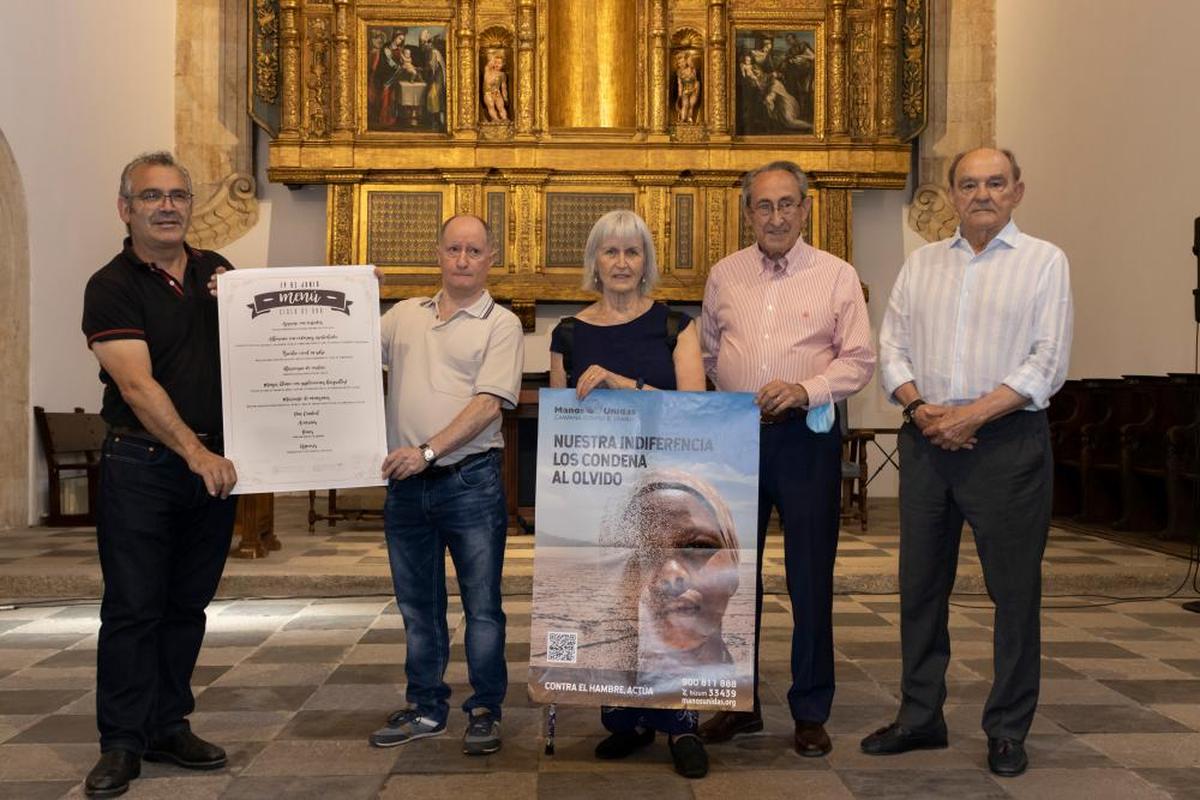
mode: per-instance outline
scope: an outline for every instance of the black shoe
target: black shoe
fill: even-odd
[[[708,758],[703,743],[696,734],[684,734],[677,737],[669,737],[668,742],[675,770],[680,775],[686,778],[695,779],[706,777],[709,766]]]
[[[988,738],[988,765],[991,772],[1001,777],[1012,777],[1022,774],[1028,766],[1028,758],[1022,742],[1007,738]]]
[[[917,731],[906,728],[896,722],[878,730],[861,740],[861,750],[867,755],[892,755],[919,749],[941,749],[947,747],[947,733],[944,727],[930,731]]]
[[[723,711],[717,713],[711,718],[699,726],[697,733],[704,743],[718,743],[728,741],[737,735],[761,732],[764,728],[760,711],[746,712],[737,712]]]
[[[614,733],[600,742],[595,749],[595,757],[607,760],[625,758],[637,750],[648,745],[654,741],[656,735],[654,730],[649,728],[644,730],[635,728],[631,731]]]
[[[203,770],[217,769],[225,766],[227,759],[225,750],[200,738],[187,728],[151,742],[143,756],[146,761],[157,762],[169,762],[188,769]]]
[[[141,758],[131,751],[120,749],[113,749],[102,754],[99,760],[87,776],[85,783],[85,794],[89,797],[115,797],[125,793],[129,787],[129,782],[140,775]]]

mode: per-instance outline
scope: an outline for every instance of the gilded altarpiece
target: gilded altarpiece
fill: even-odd
[[[250,86],[278,85],[268,176],[288,184],[328,184],[328,263],[376,263],[385,273],[383,296],[393,298],[430,294],[439,283],[434,248],[440,222],[459,212],[487,218],[500,248],[489,289],[531,323],[537,301],[572,302],[590,298],[579,285],[584,240],[594,220],[612,208],[632,208],[643,216],[654,236],[663,275],[657,296],[676,302],[699,302],[710,265],[748,241],[737,182],[744,171],[781,157],[798,162],[809,173],[814,200],[807,240],[849,260],[853,189],[904,187],[914,138],[925,123],[927,3],[919,0],[273,0],[272,53],[256,55]]]

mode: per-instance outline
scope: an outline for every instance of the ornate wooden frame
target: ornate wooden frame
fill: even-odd
[[[598,0],[624,11],[621,31],[596,30],[595,36],[622,36],[623,51],[608,40],[606,52],[626,52],[638,69],[610,100],[632,103],[621,118],[636,120],[635,127],[581,128],[578,108],[567,115],[577,127],[553,128],[549,111],[550,82],[569,54],[550,48],[547,31],[568,6],[547,0],[245,0],[257,6],[275,4],[279,130],[270,148],[269,178],[289,183],[323,183],[329,185],[329,263],[362,263],[371,252],[370,199],[381,192],[434,192],[442,199],[441,216],[469,212],[494,219],[502,250],[491,280],[493,292],[525,313],[527,323],[536,301],[583,301],[590,296],[579,288],[578,265],[546,264],[547,236],[563,221],[553,218],[556,193],[629,193],[651,230],[664,268],[658,296],[674,301],[699,302],[710,265],[739,246],[739,177],[745,171],[780,157],[796,161],[809,173],[814,199],[810,239],[817,245],[849,259],[852,188],[903,188],[911,164],[911,139],[924,123],[925,50],[929,11],[925,0]],[[368,25],[447,25],[447,132],[443,134],[366,131],[366,67]],[[813,30],[817,60],[813,134],[734,136],[732,82],[736,32],[750,29]],[[703,56],[700,113],[696,122],[677,126],[671,118],[670,54],[683,45]],[[509,123],[489,123],[481,105],[481,58],[489,45],[509,48]],[[384,297],[398,298],[432,293],[438,280],[428,264],[384,263]],[[407,235],[436,237],[430,216]],[[572,30],[587,30],[588,19],[569,19]],[[267,54],[255,54],[255,68],[273,63]],[[250,88],[271,84],[255,74]],[[554,102],[574,102],[560,92]]]

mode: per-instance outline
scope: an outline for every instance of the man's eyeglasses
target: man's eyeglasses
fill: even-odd
[[[162,203],[164,199],[169,199],[174,206],[184,206],[190,204],[194,196],[192,193],[184,190],[173,190],[166,192],[154,189],[149,189],[132,196],[132,199],[136,199],[146,205],[158,205]]]
[[[756,203],[753,207],[753,213],[762,220],[770,219],[777,210],[781,217],[787,218],[792,216],[797,213],[802,204],[802,200],[798,201],[790,198],[785,198],[775,203],[765,200]]]
[[[457,260],[459,256],[465,254],[470,261],[479,261],[485,258],[489,253],[485,250],[471,246],[464,247],[459,245],[451,245],[444,247],[438,247],[442,252],[452,260]]]

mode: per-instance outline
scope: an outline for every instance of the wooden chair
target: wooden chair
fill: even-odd
[[[1147,412],[1143,418],[1122,426],[1120,430],[1121,456],[1121,516],[1111,525],[1116,531],[1160,531],[1165,527],[1167,518],[1166,486],[1167,430],[1179,424],[1193,421],[1194,410],[1184,408],[1177,398],[1177,388],[1167,376],[1125,375],[1125,385],[1140,397],[1139,403]]]
[[[1097,387],[1094,381],[1068,380],[1060,391],[1052,398],[1049,428],[1054,458],[1054,480],[1053,515],[1057,517],[1074,517],[1080,513],[1082,506],[1082,481],[1081,474],[1083,430],[1085,425],[1103,420],[1110,412],[1108,391]]]
[[[74,413],[46,412],[42,406],[34,406],[35,421],[47,467],[48,479],[49,513],[46,518],[46,524],[53,527],[94,525],[100,466],[101,450],[106,434],[106,426],[99,414],[85,413],[82,408],[75,408]],[[87,510],[83,513],[64,514],[62,508],[62,481],[66,478],[80,478],[80,472],[87,480]]]
[[[1120,427],[1134,421],[1135,405],[1131,392],[1125,392],[1121,379],[1084,379],[1084,388],[1104,411],[1104,415],[1094,422],[1085,423],[1080,430],[1079,476],[1080,486],[1080,510],[1075,519],[1080,522],[1109,524],[1120,516]]]
[[[841,484],[841,521],[859,520],[861,530],[866,530],[868,526],[867,487],[869,481],[867,445],[874,440],[875,434],[873,430],[851,429],[848,424],[847,403],[844,399],[836,404],[837,416],[842,435]]]
[[[1167,475],[1167,525],[1160,535],[1164,538],[1188,540],[1200,537],[1200,373],[1170,373],[1169,377],[1180,393],[1182,405],[1191,411],[1191,421],[1167,429],[1166,471]]]

